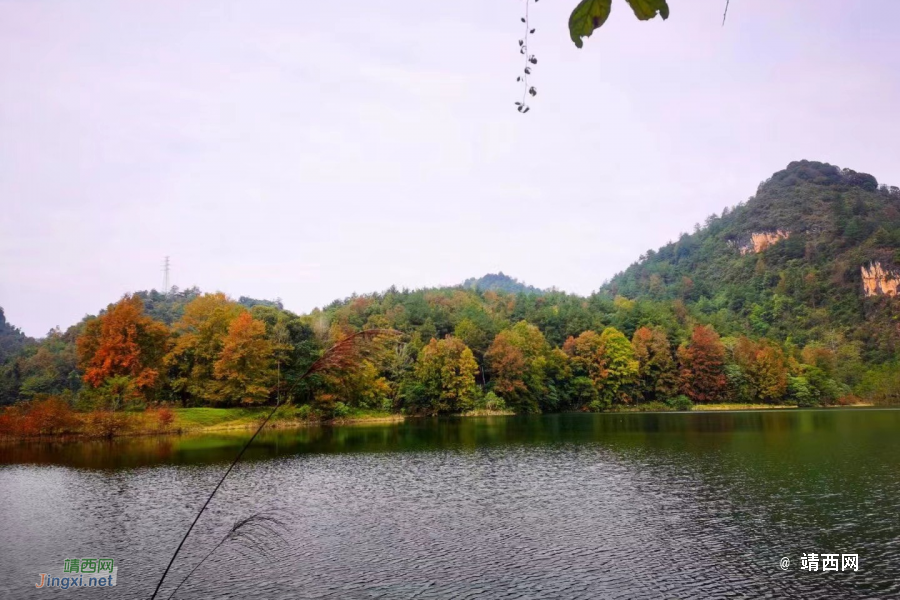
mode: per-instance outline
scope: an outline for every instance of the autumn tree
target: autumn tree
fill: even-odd
[[[635,383],[639,370],[639,365],[630,342],[617,328],[608,327],[600,334],[590,330],[582,333],[577,338],[569,337],[562,348],[570,358],[574,377],[586,377],[591,380],[597,391],[597,398],[601,404],[591,408],[607,407],[614,402],[627,403],[630,399],[627,393],[629,387]]]
[[[693,328],[690,342],[681,346],[678,352],[680,371],[680,383],[682,392],[695,402],[711,402],[722,399],[727,390],[727,382],[724,371],[725,363],[725,348],[721,341],[717,332],[710,326],[698,325]]]
[[[802,363],[816,367],[828,374],[832,373],[836,367],[835,352],[831,349],[826,347],[821,344],[813,343],[805,346],[801,353]]]
[[[632,344],[636,358],[639,364],[638,383],[636,390],[637,395],[643,400],[664,401],[674,397],[678,390],[678,377],[677,368],[666,332],[660,328],[640,327],[635,332],[632,339]]]
[[[174,392],[184,402],[214,403],[221,400],[219,379],[215,373],[215,366],[220,357],[232,321],[248,310],[220,293],[199,296],[186,305],[182,316],[173,326],[175,341],[165,360],[170,374],[170,382]]]
[[[337,407],[343,406],[349,408],[382,408],[384,401],[392,396],[394,392],[389,381],[385,378],[372,360],[362,357],[350,368],[332,370],[318,378],[314,391],[315,403],[316,408],[325,414],[335,413]]]
[[[433,339],[420,351],[414,372],[417,383],[418,397],[413,399],[413,408],[433,414],[447,414],[461,412],[473,408],[477,395],[475,377],[478,367],[472,352],[459,338],[449,336],[442,340]]]
[[[734,350],[735,363],[739,366],[744,374],[749,385],[749,393],[754,401],[765,402],[774,402],[782,399],[787,391],[788,381],[788,376],[784,354],[782,349],[767,341],[757,342],[741,336],[737,341]]]
[[[528,388],[525,382],[527,367],[523,350],[516,345],[515,336],[507,330],[498,333],[486,354],[486,359],[491,373],[492,389],[505,400],[528,392]]]
[[[258,404],[267,401],[274,378],[273,344],[266,336],[266,328],[263,322],[253,319],[249,312],[241,312],[229,325],[228,330],[222,342],[222,348],[213,368],[213,372],[218,384],[215,388],[215,396],[211,399],[218,403]]]
[[[82,333],[76,340],[79,365],[84,373],[83,380],[92,389],[102,388],[110,379],[116,379],[116,389],[125,388],[115,397],[119,399],[135,397],[151,398],[159,383],[162,363],[165,352],[168,333],[166,326],[145,315],[141,298],[127,295],[118,302],[109,306],[103,314],[87,322]]]
[[[520,321],[511,328],[498,333],[484,357],[489,368],[493,391],[503,398],[507,405],[520,412],[535,412],[540,410],[548,392],[546,375],[547,355],[550,349],[544,336],[536,326],[525,321]]]

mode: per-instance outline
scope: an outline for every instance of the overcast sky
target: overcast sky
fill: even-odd
[[[587,294],[650,248],[657,248],[714,212],[752,196],[759,182],[797,158],[819,160],[871,173],[881,182],[900,184],[900,1],[836,1],[732,0],[726,25],[721,27],[724,0],[671,0],[670,20],[638,23],[624,0],[614,0],[609,22],[578,51],[568,38],[566,22],[575,0],[546,0],[533,7],[536,99],[528,116],[517,115],[521,0],[367,1],[0,0],[0,303],[10,321],[35,337],[94,313],[128,291],[162,287],[162,257],[172,256],[172,284],[261,298],[282,298],[287,308],[302,313],[354,292],[460,283],[465,278],[501,270],[533,285]]]

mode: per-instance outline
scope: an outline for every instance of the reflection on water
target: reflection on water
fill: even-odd
[[[565,598],[750,597],[897,597],[900,592],[900,410],[821,410],[682,414],[586,414],[422,420],[367,426],[272,431],[265,433],[225,485],[176,565],[174,583],[215,543],[236,517],[276,508],[290,523],[286,541],[274,555],[262,556],[225,546],[179,592],[178,598]],[[118,560],[120,586],[103,593],[121,598],[146,598],[202,499],[249,433],[239,432],[220,435],[124,439],[111,442],[33,443],[5,445],[0,455],[0,557],[6,576],[0,580],[0,597],[29,598],[48,594],[33,588],[40,564],[53,568],[69,557],[112,556]],[[797,570],[803,552],[859,553],[858,573],[810,573]],[[66,595],[85,598],[97,591],[69,590]],[[793,561],[787,572],[777,566],[784,555]]]
[[[245,455],[246,460],[258,460],[298,454],[412,451],[443,449],[470,449],[493,446],[615,441],[621,444],[702,445],[706,442],[720,443],[723,435],[736,444],[748,433],[757,441],[763,439],[771,444],[785,443],[796,434],[819,433],[811,442],[832,440],[842,432],[859,438],[867,432],[889,435],[900,430],[900,410],[814,410],[666,413],[559,414],[539,416],[413,419],[403,422],[364,424],[339,427],[321,426],[264,431]],[[0,464],[37,464],[99,469],[119,469],[163,464],[188,465],[230,462],[253,431],[240,430],[209,434],[129,437],[112,440],[79,440],[6,442],[0,446]]]

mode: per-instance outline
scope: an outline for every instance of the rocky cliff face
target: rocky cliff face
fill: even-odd
[[[750,234],[750,241],[739,248],[741,255],[751,253],[758,253],[763,251],[772,245],[783,239],[787,239],[790,235],[790,231],[780,230],[766,232],[754,232]]]
[[[867,266],[863,265],[861,270],[864,292],[866,296],[872,296],[881,295],[894,296],[898,295],[898,287],[900,287],[900,274],[883,268],[880,262],[876,261]]]

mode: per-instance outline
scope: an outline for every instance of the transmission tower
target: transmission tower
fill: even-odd
[[[168,297],[170,288],[169,284],[170,262],[169,256],[166,256],[164,260],[164,276],[163,291],[166,298]]]

